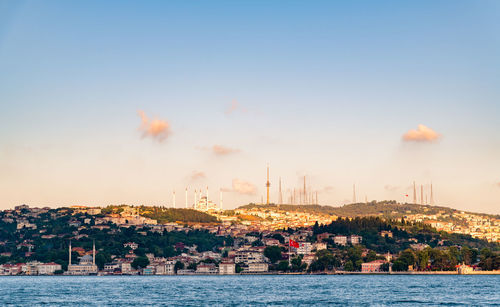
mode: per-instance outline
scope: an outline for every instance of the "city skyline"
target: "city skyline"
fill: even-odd
[[[270,202],[278,202],[280,195],[286,204],[294,188],[301,189],[304,175],[322,205],[338,206],[352,202],[354,189],[357,201],[388,200],[412,202],[415,184],[419,198],[422,184],[429,203],[431,183],[435,204],[468,211],[500,214],[500,137],[498,72],[500,68],[499,3],[494,1],[456,3],[449,1],[418,3],[328,3],[215,3],[151,2],[144,4],[109,2],[84,5],[80,3],[19,1],[0,4],[0,206],[0,210],[20,205],[51,206],[127,204],[169,205],[174,189],[183,208],[186,187],[191,204],[194,190],[209,187],[215,201],[223,190],[225,209],[266,199],[266,165],[270,166]]]

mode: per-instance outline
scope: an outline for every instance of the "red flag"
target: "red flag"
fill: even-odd
[[[299,243],[291,239],[289,239],[289,246],[297,248],[299,248]]]

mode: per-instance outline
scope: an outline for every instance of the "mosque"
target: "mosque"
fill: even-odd
[[[79,264],[71,264],[71,241],[69,247],[69,258],[67,275],[96,275],[98,272],[98,268],[95,262],[95,243],[94,241],[92,256],[88,255],[84,255],[80,260]]]

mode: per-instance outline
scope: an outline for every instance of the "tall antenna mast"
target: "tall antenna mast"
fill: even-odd
[[[267,194],[267,198],[266,205],[269,205],[269,191],[270,187],[269,174],[269,164],[267,167],[267,179],[266,184]]]
[[[306,176],[304,176],[304,188],[303,193],[304,191],[303,203],[305,204],[307,203],[307,199],[306,186]]]
[[[222,210],[223,204],[223,200],[222,189],[220,189],[220,210]]]
[[[423,192],[423,185],[421,185],[421,197],[420,195],[421,199],[420,197],[421,205],[424,205]]]
[[[356,203],[356,188],[354,183],[353,186],[353,203]]]
[[[188,208],[188,191],[186,186],[185,191],[185,208]]]
[[[416,204],[417,204],[416,188],[416,185],[414,180],[413,185],[413,203]]]
[[[283,203],[282,192],[281,177],[279,177],[279,204],[282,204]]]
[[[433,186],[431,182],[430,191],[430,203],[433,207],[434,205],[434,201],[433,190]]]
[[[175,193],[175,189],[173,192],[173,208],[176,208],[176,204]]]

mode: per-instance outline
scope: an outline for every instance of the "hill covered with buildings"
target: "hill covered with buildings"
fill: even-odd
[[[470,236],[471,235],[439,231],[428,223],[410,220],[406,217],[392,219],[376,216],[344,218],[324,213],[284,210],[281,206],[255,207],[249,206],[230,211],[214,210],[199,211],[188,209],[136,206],[109,206],[105,208],[77,206],[66,208],[32,208],[24,205],[0,212],[0,275],[67,274],[71,275],[108,274],[189,274],[281,273],[294,272],[311,273],[326,272],[439,271],[455,272],[459,263],[469,270],[500,270],[499,244]]]
[[[262,216],[262,212],[278,212],[292,214],[299,213],[311,215],[315,215],[317,219],[321,218],[326,219],[335,219],[338,217],[345,217],[350,218],[376,216],[385,219],[399,219],[403,218],[407,221],[426,224],[441,231],[452,233],[468,235],[473,237],[487,240],[491,242],[500,242],[500,216],[478,213],[466,212],[446,207],[412,204],[401,204],[394,201],[382,201],[380,202],[358,203],[345,205],[340,207],[336,207],[315,205],[274,205],[276,204],[264,205],[250,204],[239,207],[236,211],[246,214],[258,214]]]

